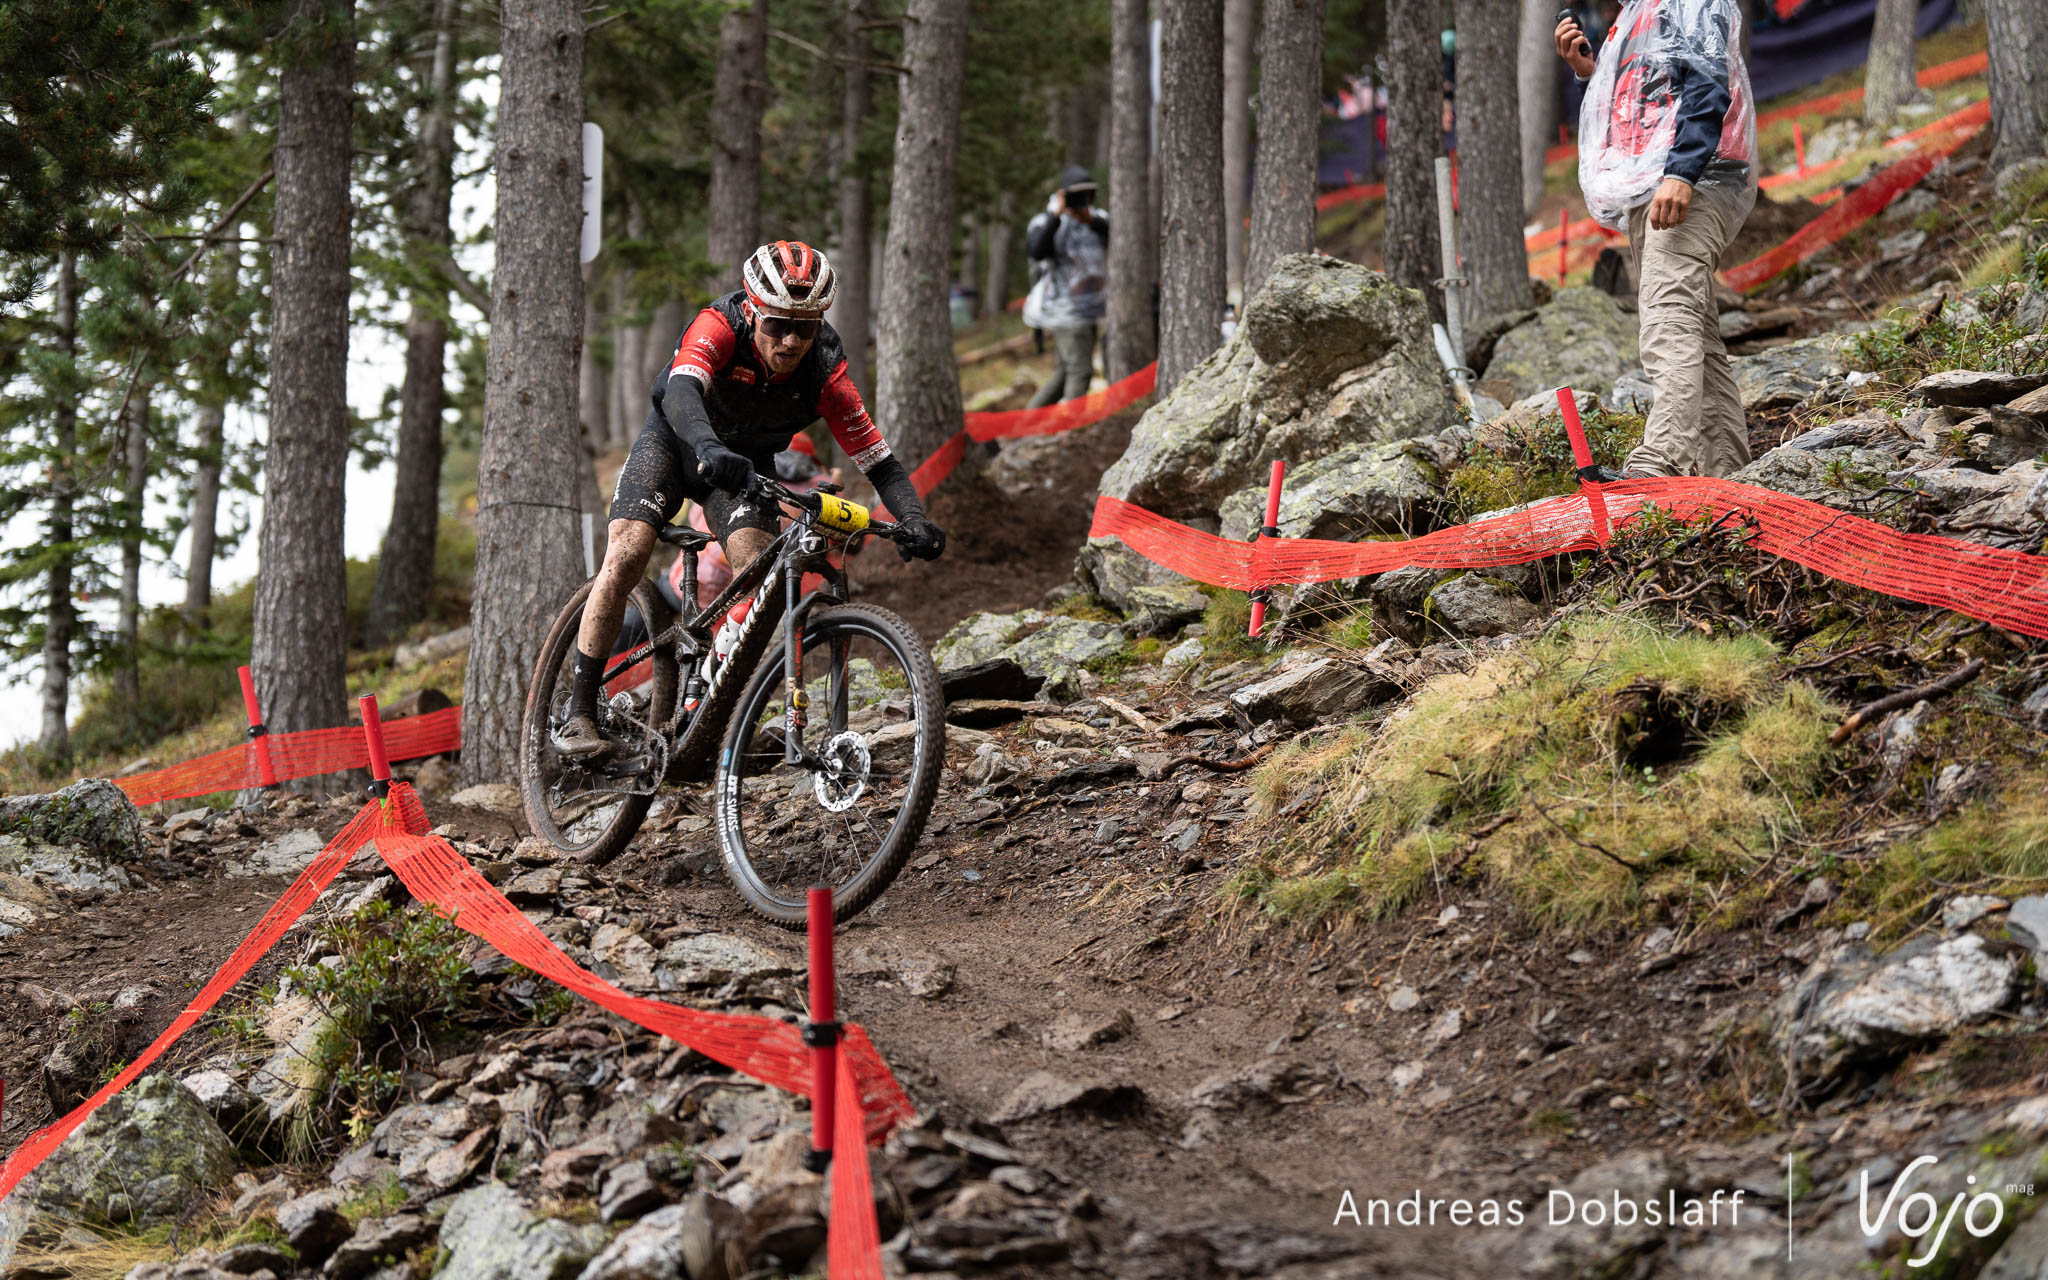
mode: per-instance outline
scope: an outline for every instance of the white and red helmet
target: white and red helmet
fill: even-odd
[[[782,240],[760,246],[750,257],[743,268],[743,283],[748,298],[758,308],[773,314],[798,317],[821,317],[832,302],[836,288],[836,275],[824,255],[803,242]]]

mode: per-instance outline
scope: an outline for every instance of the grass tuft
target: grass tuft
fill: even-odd
[[[1829,729],[1838,713],[1807,685],[1779,680],[1775,647],[1761,638],[1672,637],[1642,625],[1600,619],[1563,627],[1524,650],[1431,681],[1374,736],[1362,731],[1276,755],[1253,780],[1255,818],[1277,829],[1281,807],[1311,787],[1322,794],[1299,827],[1274,839],[1255,870],[1240,876],[1235,889],[1281,919],[1311,922],[1341,910],[1379,918],[1401,910],[1431,884],[1469,871],[1503,886],[1542,924],[1572,928],[1711,898],[1715,885],[1749,871],[1801,825],[1798,804],[1817,788]]]

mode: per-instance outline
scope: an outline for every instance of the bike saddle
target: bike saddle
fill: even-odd
[[[661,528],[658,533],[658,539],[662,543],[680,548],[700,550],[709,545],[714,541],[712,536],[685,525],[670,524]]]

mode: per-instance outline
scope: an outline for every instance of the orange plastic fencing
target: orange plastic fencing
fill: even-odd
[[[1914,133],[1926,142],[1914,153],[1889,165],[1843,197],[1780,244],[1753,259],[1723,272],[1723,279],[1734,289],[1750,291],[1834,244],[1888,207],[1900,194],[1922,181],[1938,162],[1964,144],[1987,124],[1991,114],[1988,101],[1977,102]]]
[[[426,827],[425,814],[411,788],[399,783],[385,801],[368,804],[316,856],[172,1023],[129,1065],[66,1116],[30,1136],[0,1166],[0,1200],[4,1198],[99,1107],[138,1078],[209,1011],[292,926],[362,846],[378,836]]]
[[[370,759],[362,730],[357,725],[270,735],[155,771],[111,780],[138,806],[293,779],[367,767]],[[391,760],[406,760],[458,750],[462,743],[460,706],[383,722]],[[268,780],[263,775],[262,754],[267,752],[273,772]]]
[[[1264,538],[1241,543],[1192,529],[1105,494],[1098,499],[1090,536],[1119,538],[1141,555],[1191,579],[1240,590],[1366,576],[1409,566],[1474,569],[1529,562],[1550,556],[1597,549],[1606,539],[1596,529],[1611,514],[1619,527],[1650,503],[1681,517],[1734,517],[1752,526],[1752,546],[1848,584],[1950,610],[2026,635],[2048,638],[2048,558],[1944,537],[1904,533],[1867,519],[1775,491],[1709,478],[1659,478],[1583,486],[1581,493],[1545,500],[1524,510],[1403,541],[1350,543],[1310,539]]]
[[[1859,87],[1783,106],[1758,115],[1756,122],[1759,129],[1777,121],[1805,115],[1827,114],[1862,100],[1865,90]],[[1916,83],[1923,88],[1937,87],[1988,72],[1988,52],[1980,52],[1918,71]]]
[[[922,498],[952,473],[963,458],[967,440],[983,441],[1053,434],[1091,425],[1152,394],[1156,385],[1156,362],[1104,388],[1075,399],[1035,409],[966,413],[962,427],[911,473],[911,483]]]
[[[386,800],[370,802],[313,860],[176,1020],[133,1063],[62,1120],[35,1133],[0,1166],[0,1200],[10,1192],[97,1109],[148,1068],[226,994],[299,918],[359,848],[370,843],[417,899],[444,912],[455,926],[488,942],[507,957],[618,1015],[765,1083],[803,1095],[810,1085],[808,1056],[796,1027],[766,1017],[701,1011],[629,994],[577,965],[478,873],[445,839],[426,834],[427,817],[412,787],[395,782]],[[838,1088],[831,1233],[832,1275],[882,1280],[866,1144],[878,1144],[912,1112],[909,1100],[863,1030],[850,1024],[843,1030]]]

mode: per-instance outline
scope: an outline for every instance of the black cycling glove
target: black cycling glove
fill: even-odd
[[[929,560],[938,558],[944,551],[946,540],[945,533],[928,519],[907,472],[899,460],[892,456],[884,459],[866,474],[892,515],[905,529],[908,541],[899,544],[899,552],[906,561],[914,557]]]
[[[699,473],[714,487],[740,496],[749,491],[755,480],[755,470],[747,458],[714,441],[696,448]]]

